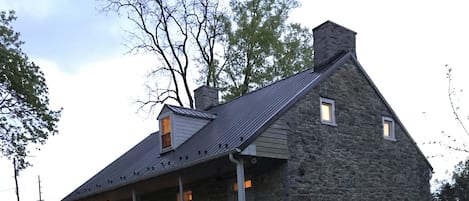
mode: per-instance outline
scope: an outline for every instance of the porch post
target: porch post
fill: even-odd
[[[245,189],[244,182],[245,184],[244,169],[244,163],[242,159],[239,159],[237,160],[234,158],[232,153],[230,153],[229,156],[230,161],[231,161],[236,164],[237,178],[238,196],[238,201],[246,201],[245,194]]]
[[[180,200],[178,201],[185,201],[184,198],[184,194],[182,182],[182,181],[180,174],[178,178],[179,186],[179,194]]]
[[[136,189],[132,189],[132,201],[137,201],[137,196],[135,190]]]

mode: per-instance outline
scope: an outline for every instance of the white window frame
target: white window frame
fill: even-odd
[[[173,150],[174,142],[174,134],[173,119],[174,121],[173,115],[169,114],[164,114],[166,115],[161,115],[158,121],[159,121],[159,137],[161,153],[165,153],[170,151]],[[170,133],[171,145],[167,147],[163,148],[163,144],[161,136],[162,136],[163,132],[163,124],[162,119],[169,117],[170,121]]]
[[[334,100],[321,97],[320,98],[320,115],[321,123],[334,126],[337,126],[335,116],[335,102]],[[323,113],[323,106],[322,108],[323,103],[325,103],[331,105],[331,121],[324,120],[322,115]]]
[[[387,140],[391,140],[395,141],[395,122],[392,118],[388,117],[382,117],[382,134],[383,138]],[[391,123],[390,126],[390,131],[389,136],[385,136],[384,133],[384,126],[386,122],[390,122]]]

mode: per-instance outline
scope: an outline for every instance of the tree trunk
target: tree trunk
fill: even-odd
[[[17,201],[20,201],[19,192],[18,182],[17,178],[18,176],[18,172],[16,162],[16,158],[13,158],[14,173],[15,185],[15,190],[17,198]]]

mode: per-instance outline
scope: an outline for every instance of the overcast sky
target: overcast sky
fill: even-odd
[[[47,201],[53,201],[61,199],[157,128],[156,119],[136,114],[132,99],[144,95],[144,74],[155,62],[151,56],[125,54],[125,19],[97,12],[98,3],[92,0],[45,0],[39,1],[17,0],[0,0],[0,10],[16,9],[18,19],[14,24],[15,30],[21,32],[21,39],[26,42],[23,49],[33,61],[40,65],[45,74],[50,91],[51,108],[64,108],[59,127],[59,135],[51,137],[40,152],[34,152],[29,160],[35,165],[20,173],[20,191],[22,200],[38,200],[37,174],[41,174],[43,199]],[[425,154],[429,156],[441,153],[446,156],[429,158],[435,170],[434,178],[444,178],[444,172],[452,167],[464,155],[444,150],[437,146],[429,146],[422,143],[441,140],[441,131],[457,136],[464,135],[453,119],[447,98],[446,64],[453,68],[455,86],[466,90],[458,100],[464,114],[468,115],[469,89],[469,62],[467,58],[469,43],[468,11],[464,1],[389,1],[385,3],[376,1],[348,1],[331,0],[326,1],[302,1],[302,7],[292,13],[291,20],[312,28],[327,20],[333,21],[357,32],[357,55],[360,62]],[[0,162],[0,200],[15,200],[13,168],[10,162],[1,157]],[[463,142],[464,138],[458,137],[458,142]]]

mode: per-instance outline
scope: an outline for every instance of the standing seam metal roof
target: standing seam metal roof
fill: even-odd
[[[197,117],[207,117],[216,113],[216,117],[175,150],[164,154],[160,156],[159,139],[158,132],[153,133],[98,173],[63,199],[67,201],[87,197],[92,195],[163,174],[231,152],[237,148],[243,148],[270,122],[304,93],[315,86],[335,68],[330,67],[320,72],[314,72],[307,70],[254,91],[227,103],[216,106],[205,112],[173,106],[168,106],[175,112],[193,115]],[[347,53],[330,66],[338,66],[351,56]]]

